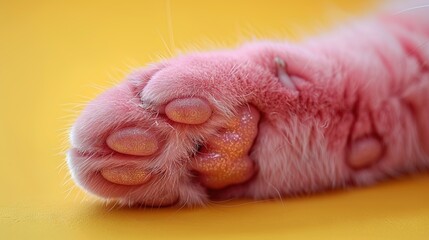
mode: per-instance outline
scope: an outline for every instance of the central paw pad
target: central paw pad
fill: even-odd
[[[200,179],[203,185],[212,189],[219,189],[234,184],[242,183],[250,179],[253,175],[255,171],[254,163],[248,156],[249,151],[257,134],[259,117],[259,112],[252,106],[241,107],[236,116],[229,121],[223,130],[219,132],[219,135],[213,137],[208,140],[198,156],[194,159],[193,168],[201,174]]]

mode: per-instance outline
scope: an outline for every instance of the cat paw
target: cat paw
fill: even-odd
[[[205,81],[180,74],[180,70],[165,67],[138,71],[130,76],[128,80],[104,93],[90,103],[77,120],[71,131],[71,141],[72,147],[67,156],[73,179],[82,187],[88,191],[103,198],[116,200],[123,204],[133,205],[140,204],[146,206],[163,206],[176,204],[187,205],[200,205],[208,199],[207,193],[208,189],[220,189],[249,181],[256,172],[255,162],[248,156],[258,132],[259,112],[253,105],[232,98],[226,90],[221,96],[219,89],[207,82],[213,80],[205,75]]]

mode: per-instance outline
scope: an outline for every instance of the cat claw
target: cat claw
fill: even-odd
[[[292,90],[297,90],[295,83],[292,80],[286,71],[287,67],[287,65],[284,60],[278,57],[275,57],[274,60],[275,64],[276,62],[277,70],[277,75],[282,84],[288,88]]]

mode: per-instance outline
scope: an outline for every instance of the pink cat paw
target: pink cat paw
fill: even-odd
[[[211,97],[180,91],[179,87],[174,90],[157,86],[158,93],[151,100],[150,94],[146,92],[151,86],[161,83],[160,79],[145,70],[134,77],[139,78],[138,85],[132,79],[106,92],[89,104],[74,126],[71,135],[73,147],[68,154],[68,162],[71,168],[73,178],[86,190],[104,198],[117,200],[124,204],[139,204],[147,206],[164,206],[178,203],[192,205],[201,204],[207,197],[206,189],[220,189],[249,181],[256,172],[255,164],[249,156],[252,145],[258,133],[259,111],[254,107],[245,103],[231,107],[231,112],[226,113],[220,104]],[[168,94],[168,90],[175,91],[178,95]],[[189,81],[184,81],[181,85],[187,85]]]
[[[162,206],[177,204],[187,206],[203,205],[212,197],[226,198],[245,197],[264,199],[315,192],[352,185],[371,184],[398,174],[429,168],[428,85],[427,55],[421,46],[427,39],[427,25],[418,18],[404,18],[396,14],[388,18],[382,18],[373,23],[365,23],[335,34],[298,44],[271,42],[259,42],[246,44],[236,50],[196,53],[177,57],[135,72],[127,80],[102,94],[88,105],[71,130],[71,149],[68,154],[68,161],[73,179],[84,189],[98,196],[131,205]]]

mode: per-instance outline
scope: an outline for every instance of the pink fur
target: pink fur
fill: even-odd
[[[237,49],[185,55],[135,71],[124,82],[104,93],[88,105],[73,127],[71,134],[72,148],[67,156],[73,177],[80,186],[92,193],[108,199],[116,199],[125,204],[163,205],[175,203],[188,206],[202,205],[214,197],[224,198],[247,197],[258,199],[274,198],[349,186],[371,184],[383,179],[429,168],[429,74],[428,70],[429,50],[429,19],[427,10],[422,13],[388,14],[353,24],[335,32],[297,44],[277,42],[260,42],[248,43]],[[250,157],[260,169],[252,179],[246,183],[215,191],[208,191],[195,180],[188,164],[197,150],[195,146],[213,136],[240,106],[251,104],[261,112],[258,135],[251,150]],[[129,126],[145,128],[157,133],[162,148],[156,155],[145,157],[134,157],[112,152],[105,143],[107,136],[118,129]],[[201,125],[174,124],[159,113],[163,107],[172,100],[185,97],[199,97],[207,100],[213,108],[213,114],[209,121]],[[125,186],[112,184],[101,177],[97,172],[101,167],[125,166],[147,167],[161,176],[148,185],[136,186]],[[353,168],[346,161],[353,142],[369,137],[379,140],[383,149],[380,159],[362,168]],[[283,60],[287,66],[286,72],[296,85],[296,90],[280,82],[276,58]]]

